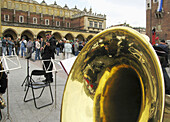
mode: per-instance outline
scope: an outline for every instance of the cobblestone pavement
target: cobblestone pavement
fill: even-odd
[[[58,71],[56,75],[57,75],[56,80],[57,87],[56,88],[56,96],[55,93],[55,82],[52,83],[52,88],[54,99],[55,99],[53,105],[48,106],[40,109],[36,109],[34,105],[33,101],[26,102],[26,103],[23,101],[25,93],[24,89],[25,89],[24,85],[23,87],[21,86],[27,74],[27,60],[23,58],[19,58],[22,68],[17,70],[11,71],[9,72],[8,76],[9,80],[8,84],[9,102],[9,112],[7,111],[7,107],[4,109],[2,111],[3,118],[2,121],[6,122],[11,120],[13,122],[60,122],[60,114],[62,97],[67,77],[67,74],[62,70],[60,70],[62,68],[57,64],[56,63],[56,67]],[[30,71],[34,70],[35,69],[42,69],[41,59],[36,61],[29,61],[30,67]],[[164,122],[170,122],[170,96],[168,100],[168,104],[166,104],[166,108],[164,116]],[[48,99],[49,95],[48,89],[47,91],[44,91],[42,98],[43,99],[38,100],[38,104],[42,104],[48,102],[49,98]],[[59,55],[61,56],[56,56],[57,61],[59,61],[63,59],[62,54]],[[44,77],[40,77],[36,80],[43,80]],[[166,69],[170,75],[170,68]],[[6,94],[3,96],[5,100],[6,102]],[[28,94],[29,97],[31,97],[31,94]],[[7,112],[8,113],[10,114],[8,116]]]

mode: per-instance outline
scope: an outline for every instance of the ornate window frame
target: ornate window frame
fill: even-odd
[[[4,15],[4,21],[9,21],[9,15]]]
[[[99,28],[102,29],[103,27],[103,23],[101,22],[99,22]]]
[[[19,18],[19,23],[24,23],[24,16],[20,15]]]
[[[37,24],[37,17],[33,17],[33,24]]]
[[[49,19],[45,19],[45,25],[49,25]]]
[[[93,21],[89,21],[89,27],[93,27]]]
[[[95,21],[94,23],[94,27],[97,28],[98,28],[98,22]]]
[[[70,28],[70,22],[67,22],[66,25],[67,28]]]
[[[56,21],[56,26],[59,27],[60,25],[60,21]]]

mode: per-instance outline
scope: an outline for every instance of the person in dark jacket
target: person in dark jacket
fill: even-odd
[[[61,43],[59,39],[58,41],[57,39],[56,44],[57,56],[59,56],[60,50],[60,43]]]
[[[13,54],[12,53],[13,46],[14,44],[11,39],[11,37],[8,37],[8,43],[9,55]]]
[[[164,51],[166,55],[165,56],[165,61],[167,67],[168,64],[168,58],[169,50],[168,46],[165,41],[166,40],[162,39],[159,44],[158,47],[159,47]]]
[[[169,94],[170,96],[170,79],[168,74],[165,68],[168,67],[168,46],[165,42],[165,40],[161,40],[160,44],[156,46],[154,46],[154,48],[159,58],[162,68],[164,78],[165,86],[165,94]]]
[[[53,69],[53,65],[51,61],[50,62],[51,57],[52,59],[56,58],[54,57],[56,46],[56,41],[51,34],[51,31],[47,31],[46,33],[46,37],[47,39],[45,48],[43,48],[42,46],[41,51],[42,60],[45,60],[44,63],[43,69],[45,70],[45,69],[49,71],[50,71]],[[53,77],[52,72],[48,73],[46,73],[45,76],[46,80],[45,78],[45,82],[49,83],[52,82],[53,82]]]
[[[19,37],[17,40],[16,46],[17,56],[19,56],[20,48],[20,41],[21,41]]]

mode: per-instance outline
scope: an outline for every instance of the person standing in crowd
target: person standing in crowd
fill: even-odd
[[[21,58],[24,56],[26,56],[26,46],[27,42],[24,38],[24,36],[20,42],[21,54]]]
[[[9,54],[10,56],[12,53],[12,49],[14,44],[11,39],[11,37],[8,37],[8,42]]]
[[[19,56],[20,48],[21,45],[20,42],[21,41],[19,37],[17,40],[17,50],[16,48],[17,52],[18,57]]]
[[[37,59],[37,57],[39,61],[40,59],[40,48],[41,44],[40,46],[40,40],[38,38],[35,42],[35,52],[36,50],[35,58],[35,62]]]
[[[7,42],[6,37],[3,37],[2,42],[2,49],[3,55],[6,55],[6,50],[7,46],[6,48]]]
[[[42,48],[46,47],[44,46],[46,45],[44,40],[42,39],[44,38],[40,38],[40,45],[41,43],[40,48],[44,47]]]
[[[33,52],[32,52],[33,54],[36,50],[35,46],[36,44],[35,45],[36,39],[34,39],[33,42]]]
[[[32,53],[33,43],[31,39],[29,37],[29,41],[27,43],[27,54],[30,55],[30,59],[32,57]]]
[[[12,48],[12,52],[14,56],[15,54],[15,42],[16,41],[12,40],[13,43]]]
[[[166,44],[164,39],[162,39],[159,43],[158,47],[162,48],[166,53],[165,59],[166,63],[167,66],[168,64],[168,59],[169,51],[168,44]]]
[[[75,55],[75,51],[74,47],[75,41],[74,40],[72,41],[71,39],[70,43],[72,46],[72,54]]]
[[[83,40],[79,45],[79,51],[81,51],[85,45],[85,42]]]
[[[45,46],[46,45],[44,39],[42,38],[40,38],[40,55],[42,53],[43,49]],[[42,58],[42,57],[41,56],[41,58]]]
[[[66,40],[66,44],[65,42],[64,47],[65,59],[71,58],[72,49],[72,45],[71,45],[69,40]]]
[[[169,54],[168,49],[169,51],[168,46],[165,42],[165,40],[161,40],[157,46],[154,46],[154,50],[155,49],[160,61],[162,68],[164,78],[165,86],[165,93],[170,95],[170,79],[167,72],[165,68],[168,67],[168,52]]]
[[[7,40],[6,43],[6,50],[8,56],[9,54],[9,50],[8,45],[9,47],[8,42],[8,37],[5,39]]]
[[[60,40],[60,52],[63,53],[64,51],[64,40]]]
[[[45,63],[44,64],[43,68],[45,71],[45,69],[49,71],[50,71],[53,69],[53,65],[51,61],[50,62],[51,57],[53,60],[55,57],[54,53],[55,54],[56,45],[56,41],[51,34],[51,31],[47,31],[45,32],[46,36],[47,40],[46,39],[46,44],[45,48],[41,48],[42,54],[41,52],[42,60],[47,60],[43,62]],[[45,78],[44,82],[49,83],[53,82],[53,77],[52,72],[48,73],[45,74]]]
[[[79,54],[79,41],[77,39],[74,44],[75,57],[76,56]]]
[[[0,56],[2,56],[2,40],[0,36]]]
[[[15,39],[14,42],[14,47],[15,53],[17,56],[17,39]]]
[[[56,44],[57,56],[59,56],[60,50],[60,40],[59,42],[57,39]]]

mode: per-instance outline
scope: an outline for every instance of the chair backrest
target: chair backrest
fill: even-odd
[[[43,70],[33,70],[31,73],[31,75],[37,75],[37,76],[41,75],[45,75],[45,71]]]

